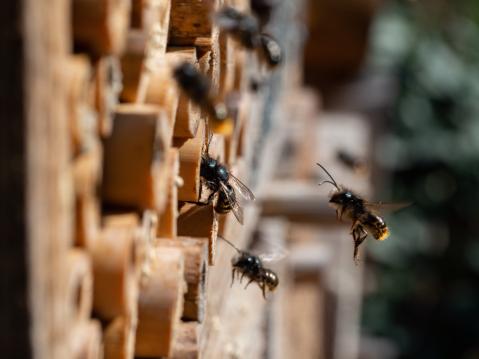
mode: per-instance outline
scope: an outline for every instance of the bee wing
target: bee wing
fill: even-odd
[[[230,180],[230,183],[236,191],[238,193],[245,199],[250,201],[254,201],[255,197],[251,190],[237,178],[233,175],[230,172],[229,176]]]
[[[279,261],[285,258],[288,254],[289,253],[285,250],[281,252],[264,253],[257,256],[262,260],[262,262],[266,263],[275,262]]]
[[[221,28],[224,30],[229,31],[236,29],[238,25],[237,24],[241,14],[229,8],[225,8],[221,10],[220,10],[213,15],[213,19],[216,24]]]
[[[226,197],[231,206],[232,210],[233,213],[240,224],[244,224],[243,223],[244,216],[242,208],[236,200],[229,195],[228,189],[224,183],[220,181],[220,185],[222,190],[222,192]]]
[[[404,208],[406,208],[412,205],[414,203],[410,202],[397,202],[393,203],[383,202],[379,201],[381,202],[365,202],[365,206],[370,209],[374,211],[383,212],[395,212]]]

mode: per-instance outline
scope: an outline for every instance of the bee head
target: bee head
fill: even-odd
[[[268,269],[265,269],[264,274],[264,279],[267,286],[270,291],[274,291],[278,285],[279,284],[279,280],[277,274],[272,271]]]
[[[338,205],[345,205],[354,201],[355,197],[350,191],[340,191],[338,192],[334,192],[329,201],[330,203]]]

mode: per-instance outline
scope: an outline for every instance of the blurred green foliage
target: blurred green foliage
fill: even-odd
[[[383,72],[396,78],[398,86],[396,99],[388,117],[389,132],[380,140],[377,162],[391,174],[391,195],[398,200],[411,199],[415,205],[389,219],[393,234],[390,239],[379,245],[369,247],[371,264],[374,269],[375,291],[366,297],[363,315],[363,329],[366,333],[389,338],[397,345],[401,358],[479,358],[479,1],[429,1],[397,1],[388,6],[378,18],[372,33],[373,43],[370,62],[372,71]]]

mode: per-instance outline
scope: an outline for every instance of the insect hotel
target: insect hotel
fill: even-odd
[[[327,190],[316,185],[325,177],[315,164],[335,165],[337,144],[342,141],[354,151],[367,147],[368,129],[357,115],[322,113],[320,97],[303,84],[304,17],[307,10],[307,1],[187,0],[25,0],[0,4],[3,47],[1,93],[4,117],[1,145],[4,245],[2,252],[7,296],[2,302],[2,349],[5,357],[112,359],[143,358],[306,358],[321,357],[355,358],[362,268],[353,264],[351,239],[327,204]],[[368,193],[368,180],[353,180],[347,170],[334,171],[341,181],[356,183],[358,192]],[[253,266],[237,259],[255,257]],[[357,128],[343,139],[344,128]]]

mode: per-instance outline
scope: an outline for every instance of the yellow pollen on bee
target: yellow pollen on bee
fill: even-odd
[[[384,228],[381,232],[377,239],[378,240],[382,241],[388,238],[390,234],[390,232],[388,228]]]

